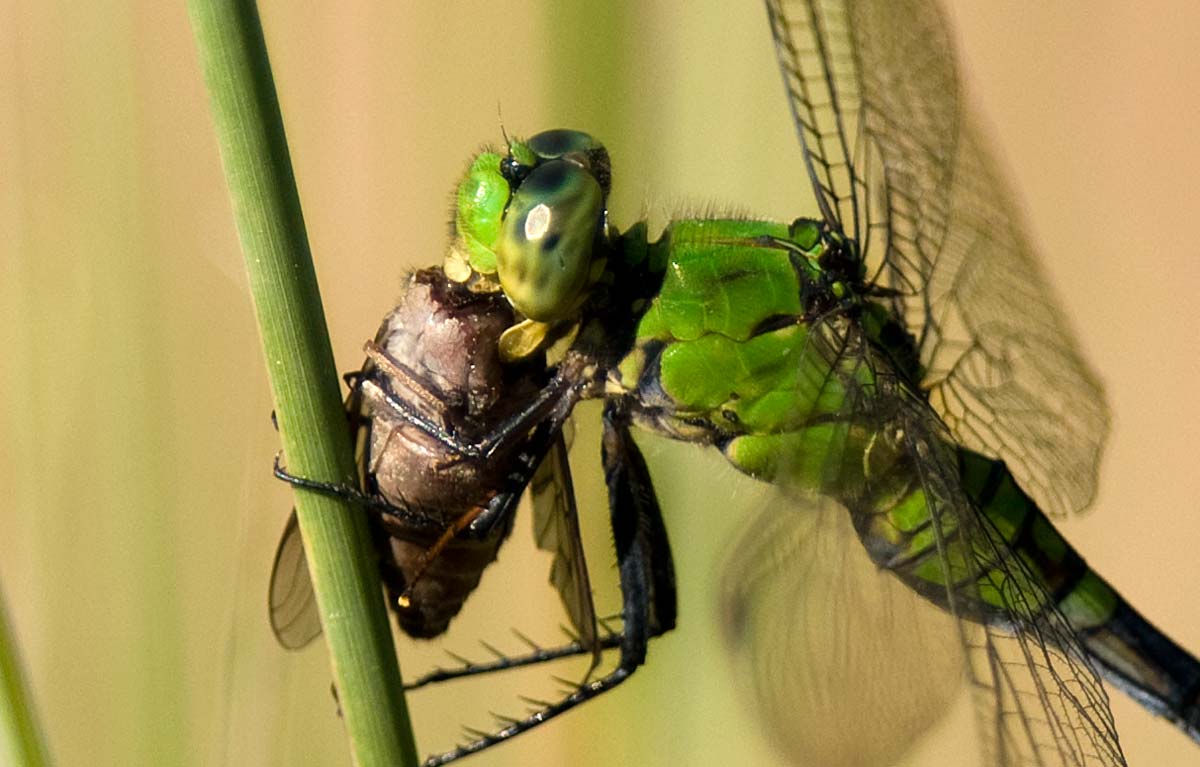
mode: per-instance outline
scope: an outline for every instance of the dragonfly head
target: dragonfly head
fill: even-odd
[[[600,275],[604,265],[594,257],[596,240],[607,230],[606,200],[611,175],[607,150],[590,136],[577,131],[555,130],[537,134],[522,145],[512,148],[500,167],[512,187],[512,198],[504,214],[496,250],[498,278],[512,305],[529,319],[542,322],[552,322],[570,317],[585,300],[589,287]]]
[[[517,311],[535,323],[548,324],[571,318],[585,301],[591,286],[604,272],[603,248],[596,245],[608,236],[606,201],[611,177],[608,153],[602,145],[586,133],[570,130],[549,130],[524,141],[509,141],[507,156],[487,151],[477,156],[457,190],[456,236],[444,270],[452,280],[479,283],[481,289],[501,289]]]

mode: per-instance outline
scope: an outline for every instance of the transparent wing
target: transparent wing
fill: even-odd
[[[1086,507],[1095,494],[1097,461],[1109,424],[1100,383],[1085,363],[1024,233],[1024,222],[963,101],[947,23],[933,0],[768,0],[766,7],[806,167],[827,223],[859,242],[874,286],[887,290],[895,313],[914,333],[931,402],[960,444],[1004,460],[1027,492],[1052,516]]]
[[[561,432],[529,483],[533,507],[535,540],[538,548],[554,553],[549,579],[562,599],[565,609],[582,645],[591,648],[598,661],[600,651],[594,602],[582,542],[568,457],[567,438]]]
[[[812,325],[803,354],[814,357],[801,366],[805,370],[827,370],[819,390],[844,393],[837,412],[812,419],[816,441],[793,440],[779,458],[775,483],[807,513],[813,492],[829,495],[847,507],[854,523],[869,527],[881,504],[923,502],[928,516],[916,538],[924,544],[905,558],[924,567],[908,569],[883,551],[880,562],[900,569],[887,575],[953,615],[946,635],[915,648],[911,639],[898,634],[899,647],[889,650],[890,634],[881,639],[856,633],[843,643],[876,642],[886,657],[905,664],[911,652],[919,662],[935,663],[949,641],[963,657],[988,767],[1116,767],[1124,765],[1106,694],[1082,647],[1041,581],[1013,551],[962,489],[957,449],[939,417],[891,368],[850,319],[836,317]],[[892,713],[893,701],[884,694],[862,705],[869,716],[846,719],[853,743],[873,750],[871,729]],[[796,635],[758,632],[743,637],[747,646],[779,646],[792,653]],[[880,609],[874,596],[861,606],[850,599],[839,613]],[[807,567],[795,557],[786,557],[776,569]],[[771,703],[767,707],[784,712],[800,702]],[[886,758],[873,762],[860,759],[846,764],[888,764]],[[875,546],[883,543],[864,532],[863,540]],[[775,577],[790,582],[797,578],[789,572]],[[826,673],[846,674],[833,663]],[[828,696],[861,694],[843,689]],[[860,616],[859,623],[869,625],[872,619]],[[889,732],[889,740],[907,741]],[[760,656],[772,650],[751,649]],[[902,706],[911,704],[901,692]]]
[[[921,598],[871,561],[852,528],[847,510],[829,499],[787,497],[768,504],[745,527],[722,574],[722,629],[738,673],[757,702],[756,710],[776,744],[794,763],[839,767],[891,764],[910,749],[943,715],[962,690],[965,664],[952,617]],[[787,504],[794,513],[780,513],[780,504]],[[870,722],[868,727],[854,727],[855,722]]]
[[[917,397],[896,397],[904,402],[895,420],[911,459],[917,468],[930,511],[930,529],[939,557],[949,608],[958,618],[978,720],[991,764],[999,766],[1125,765],[1106,693],[1082,646],[1044,585],[962,491],[955,452],[939,419]],[[994,604],[1000,602],[1004,619],[977,623],[970,620],[974,605]]]
[[[319,613],[311,581],[296,515],[294,511],[289,518],[276,552],[269,588],[269,616],[272,629],[277,639],[283,647],[294,650],[303,648],[319,636],[322,632]]]
[[[842,3],[789,3],[782,0],[767,0],[767,11],[790,108],[800,141],[804,163],[823,217],[833,230],[860,241],[865,233],[859,227],[865,213],[858,205],[867,198],[862,171],[856,168],[861,93],[847,10]]]

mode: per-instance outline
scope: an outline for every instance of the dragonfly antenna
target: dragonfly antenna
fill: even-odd
[[[497,104],[497,114],[501,132],[506,146],[511,155],[511,141],[506,132],[503,119],[501,102],[498,99]]]

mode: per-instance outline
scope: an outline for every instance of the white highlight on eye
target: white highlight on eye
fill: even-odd
[[[550,229],[552,215],[550,207],[542,202],[531,210],[525,220],[525,238],[530,241],[534,241],[542,239]]]

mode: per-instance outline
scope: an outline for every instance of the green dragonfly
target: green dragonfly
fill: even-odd
[[[499,411],[474,410],[466,422],[436,402],[445,385],[422,374],[424,348],[402,354],[376,344],[356,381],[352,409],[363,424],[390,418],[383,447],[363,449],[366,498],[392,526],[384,534],[423,541],[426,551],[388,583],[403,627],[408,628],[439,555],[464,540],[487,544],[453,615],[508,531],[520,492],[532,482],[539,521],[565,520],[548,545],[557,551],[555,579],[580,639],[565,647],[436,677],[472,674],[617,647],[617,665],[524,719],[430,761],[442,763],[505,740],[617,686],[645,662],[649,641],[676,625],[674,572],[666,528],[631,427],[716,449],[738,470],[772,487],[774,495],[733,551],[724,597],[725,633],[776,741],[799,762],[887,765],[940,716],[952,695],[930,694],[932,663],[883,665],[883,672],[854,678],[845,662],[793,666],[810,629],[819,629],[844,662],[859,644],[902,646],[948,665],[946,691],[965,674],[976,711],[982,752],[989,765],[1124,765],[1102,677],[1200,741],[1200,663],[1147,622],[1082,560],[1049,522],[1090,504],[1108,419],[1100,385],[1083,360],[1043,278],[1012,199],[963,100],[946,21],[932,0],[767,0],[769,27],[820,217],[783,223],[739,219],[674,221],[652,242],[643,223],[621,232],[607,220],[606,200],[613,178],[604,146],[580,131],[549,131],[476,156],[458,190],[455,236],[443,269],[452,290],[507,298],[514,322],[494,335],[498,358],[482,366],[520,367],[520,392]],[[603,398],[603,459],[622,593],[621,626],[610,631],[595,617],[579,544],[561,432],[576,402]],[[375,472],[395,433],[420,433],[441,467],[468,467],[458,496],[436,515],[404,503],[413,487],[387,492]],[[317,628],[292,635],[294,593],[273,587],[272,606],[281,640],[302,645]],[[277,558],[276,582],[287,586],[303,569],[291,526]],[[821,590],[848,597],[831,608],[819,606]],[[894,604],[881,617],[863,606]],[[813,563],[846,569],[833,577]]]

